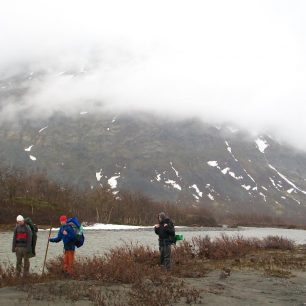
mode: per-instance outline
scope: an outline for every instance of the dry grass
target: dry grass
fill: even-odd
[[[28,299],[53,299],[57,296],[73,301],[84,299],[90,300],[94,305],[111,305],[116,306],[127,305],[144,305],[148,306],[171,305],[176,302],[196,304],[200,301],[200,292],[192,288],[186,287],[180,278],[185,277],[204,277],[209,270],[227,267],[231,269],[254,269],[263,271],[265,275],[281,277],[291,277],[290,269],[306,269],[305,250],[294,246],[293,242],[283,238],[271,236],[261,240],[237,236],[231,237],[223,235],[215,239],[196,237],[189,241],[183,241],[173,248],[171,272],[166,272],[159,267],[159,252],[145,246],[129,244],[112,249],[103,256],[85,257],[78,260],[75,265],[72,279],[67,282],[62,272],[62,257],[47,262],[47,273],[43,277],[32,275],[25,279],[27,284],[24,288],[28,293]],[[6,267],[0,266],[0,287],[18,285],[24,285],[24,279],[15,277],[15,269],[11,266]],[[121,286],[128,286],[126,291],[111,289],[117,284]]]
[[[23,286],[29,284],[34,284],[39,283],[44,281],[49,278],[48,277],[47,275],[42,276],[35,273],[30,274],[25,277],[21,276],[17,276],[17,274],[14,266],[10,264],[8,265],[1,265],[0,263],[0,289],[1,287],[14,286]]]
[[[175,250],[175,258],[179,261],[191,259],[213,259],[217,260],[226,259],[241,258],[254,251],[259,250],[268,250],[272,249],[283,250],[293,250],[295,247],[293,241],[277,236],[269,236],[261,240],[256,238],[245,238],[238,235],[233,237],[223,234],[215,239],[213,239],[207,236],[203,237],[195,237],[190,241],[183,241]]]

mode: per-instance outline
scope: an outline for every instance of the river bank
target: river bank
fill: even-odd
[[[91,257],[95,255],[102,255],[111,249],[125,244],[129,244],[149,246],[158,251],[158,241],[152,227],[130,229],[127,225],[123,230],[122,226],[109,228],[101,229],[101,225],[89,227],[85,229],[85,245],[76,251],[76,257]],[[306,231],[293,229],[263,228],[248,228],[244,227],[236,228],[203,228],[177,227],[176,232],[183,235],[185,240],[191,240],[197,237],[203,238],[207,236],[213,239],[217,238],[224,234],[232,237],[239,236],[247,238],[256,238],[261,239],[268,236],[280,236],[292,240],[297,244],[301,245],[306,244]],[[42,230],[38,232],[38,237],[36,249],[36,257],[31,259],[31,271],[37,273],[41,272],[46,249],[49,231],[47,230]],[[0,263],[15,264],[16,259],[15,254],[11,252],[13,231],[0,232],[0,239],[1,243],[0,254]],[[50,244],[49,247],[47,259],[55,258],[63,254],[63,246],[61,242],[56,244]],[[57,233],[56,228],[51,234],[54,237]]]
[[[159,256],[158,251],[142,246],[124,246],[113,249],[103,257],[79,258],[75,266],[74,273],[71,279],[65,279],[61,271],[61,259],[49,260],[47,274],[41,278],[35,274],[26,279],[16,279],[12,274],[3,272],[0,278],[0,305],[17,305],[22,301],[28,305],[102,305],[106,306],[135,305],[144,306],[177,305],[302,305],[306,302],[306,250],[304,246],[297,246],[290,241],[276,236],[263,239],[251,239],[224,236],[213,240],[205,238],[199,238],[193,241],[186,241],[173,248],[172,265],[171,272],[166,272],[158,266]]]
[[[216,270],[208,273],[205,277],[195,278],[181,278],[176,280],[184,283],[184,288],[190,290],[189,296],[182,297],[177,301],[172,301],[170,305],[205,305],[244,306],[248,305],[257,306],[267,305],[288,306],[301,306],[306,304],[306,272],[294,271],[294,276],[287,278],[283,278],[266,276],[256,270],[252,271],[248,270],[234,270],[228,278],[220,279],[220,271]],[[131,297],[131,293],[133,289],[133,285],[127,284],[119,284],[100,285],[93,281],[82,282],[81,281],[58,281],[40,284],[29,287],[8,287],[0,289],[0,305],[13,306],[21,304],[36,306],[43,306],[48,305],[61,306],[74,305],[79,306],[106,305],[130,305]],[[91,288],[92,296],[86,292],[77,294],[70,299],[65,296],[60,296],[60,292],[74,288],[82,288],[85,286]],[[152,300],[150,305],[159,305]],[[155,287],[149,282],[149,286]],[[137,305],[144,305],[140,303]],[[168,304],[161,304],[165,306]]]

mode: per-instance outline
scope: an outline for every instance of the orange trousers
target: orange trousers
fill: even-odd
[[[64,271],[70,274],[72,273],[72,270],[74,261],[75,251],[71,250],[65,250],[64,255]]]

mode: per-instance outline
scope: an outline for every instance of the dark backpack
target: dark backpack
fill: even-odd
[[[28,225],[31,230],[32,234],[32,248],[31,252],[30,257],[35,257],[36,255],[36,250],[37,236],[38,228],[36,224],[35,225],[31,219],[32,218],[26,217],[25,220],[25,224]]]
[[[172,233],[174,234],[169,234],[169,240],[171,244],[176,244],[177,241],[175,232],[175,228],[174,223],[170,220],[168,224],[168,226],[172,227],[174,232]]]
[[[75,239],[75,245],[77,248],[81,247],[84,243],[85,239],[83,231],[83,228],[81,224],[77,218],[76,217],[72,217],[67,220],[67,224],[71,226],[72,227],[74,231],[76,236]]]

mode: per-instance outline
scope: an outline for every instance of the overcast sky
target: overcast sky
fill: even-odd
[[[306,1],[274,1],[220,0],[208,1],[154,0],[130,1],[29,0],[25,1],[1,0],[0,21],[0,79],[20,73],[29,73],[43,70],[49,72],[44,76],[24,82],[30,88],[26,96],[18,100],[18,106],[11,104],[16,98],[8,97],[1,111],[0,121],[30,109],[35,115],[50,114],[55,110],[74,111],[93,111],[94,105],[101,105],[105,108],[115,110],[146,110],[180,118],[196,116],[214,124],[233,122],[238,126],[253,132],[267,131],[283,140],[306,150],[306,31]],[[73,76],[77,71],[79,76]]]

